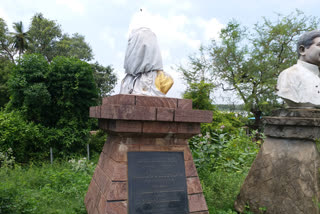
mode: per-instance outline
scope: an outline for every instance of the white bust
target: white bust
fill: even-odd
[[[296,108],[320,108],[320,75],[319,71],[320,61],[320,31],[314,30],[315,31],[308,32],[302,35],[299,40],[297,46],[299,59],[297,63],[291,67],[281,72],[278,78],[277,87],[278,93],[277,91],[278,96],[279,96],[285,100],[289,107]]]

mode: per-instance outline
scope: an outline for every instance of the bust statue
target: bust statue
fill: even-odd
[[[320,108],[320,78],[319,74],[320,58],[320,30],[315,30],[313,31],[307,32],[300,37],[297,46],[298,57],[299,57],[297,64],[281,72],[278,78],[277,87],[277,95],[284,99],[288,106],[292,108]]]
[[[125,58],[124,66],[126,74],[125,78],[121,82],[120,94],[133,94],[138,95],[161,96],[165,96],[173,84],[173,80],[170,75],[163,71],[162,59],[156,36],[149,28],[141,27],[132,31],[129,37]]]

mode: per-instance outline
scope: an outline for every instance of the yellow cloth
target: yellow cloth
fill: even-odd
[[[171,76],[166,75],[163,71],[157,71],[157,76],[155,80],[155,84],[156,88],[164,94],[168,94],[167,93],[170,89],[172,86],[174,82]]]

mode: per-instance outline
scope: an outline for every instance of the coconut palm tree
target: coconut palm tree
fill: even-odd
[[[13,27],[15,31],[16,32],[11,32],[12,38],[14,41],[13,46],[14,44],[14,48],[16,48],[19,54],[19,60],[23,53],[28,47],[28,43],[30,39],[28,33],[29,32],[24,32],[24,27],[22,21],[18,22],[13,23]]]

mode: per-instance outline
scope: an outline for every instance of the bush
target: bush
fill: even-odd
[[[0,110],[0,152],[6,152],[10,147],[13,151],[13,155],[16,159],[17,162],[26,162],[33,159],[33,160],[42,159],[48,155],[44,152],[47,147],[47,143],[45,134],[43,132],[43,128],[41,125],[37,125],[32,122],[26,122],[24,118],[19,111],[14,111],[7,113]]]
[[[210,213],[225,214],[237,214],[233,209],[233,204],[240,189],[242,183],[247,174],[249,169],[259,150],[259,142],[255,142],[256,132],[248,136],[242,127],[244,124],[245,119],[232,113],[224,113],[218,111],[214,111],[214,121],[210,124],[206,124],[202,125],[201,130],[202,134],[196,136],[189,140],[189,144],[191,149],[194,161],[197,168]]]
[[[241,186],[243,181],[247,175],[247,171],[241,172],[226,172],[222,170],[218,170],[216,171],[207,173],[203,171],[199,173],[199,175],[204,193],[209,210],[210,213],[219,214],[236,214],[234,210],[233,205]]]
[[[57,157],[64,157],[86,153],[86,146],[91,128],[93,124],[89,117],[89,107],[95,105],[97,101],[97,91],[93,77],[92,67],[87,63],[75,58],[60,57],[55,57],[49,65],[44,56],[37,54],[25,54],[19,62],[14,68],[8,85],[11,93],[11,99],[7,107],[6,111],[19,111],[19,116],[15,117],[14,113],[8,113],[3,126],[5,136],[1,136],[2,142],[1,142],[5,149],[11,147],[13,150],[18,162],[23,162],[27,161],[32,157],[39,159],[48,157],[50,146]],[[5,128],[5,124],[9,126]]]

